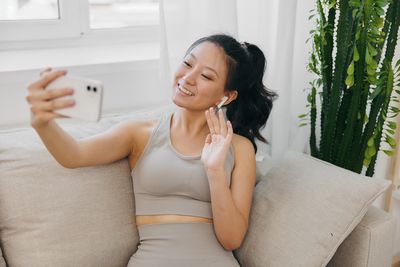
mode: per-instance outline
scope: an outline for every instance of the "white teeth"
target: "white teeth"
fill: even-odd
[[[180,91],[190,96],[193,96],[194,94],[188,90],[184,88],[184,87],[179,84],[178,83],[178,87]]]

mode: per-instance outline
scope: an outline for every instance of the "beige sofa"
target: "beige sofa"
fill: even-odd
[[[0,135],[0,244],[4,258],[0,257],[0,267],[72,266],[99,267],[126,267],[131,256],[136,250],[139,239],[134,220],[134,197],[128,163],[125,159],[109,165],[76,169],[66,169],[59,165],[46,150],[33,129],[27,128],[1,130]],[[370,204],[389,186],[381,181],[371,184],[358,181],[342,188],[358,186],[359,192],[338,197],[339,206],[332,206],[341,184],[326,186],[316,180],[310,181],[311,187],[305,187],[310,173],[321,167],[341,179],[343,175],[353,176],[350,172],[338,170],[337,175],[335,167],[307,157],[298,153],[290,152],[290,156],[285,158],[282,166],[264,176],[259,175],[250,220],[249,231],[241,247],[233,252],[242,266],[269,266],[273,267],[298,266],[327,266],[350,267],[390,267],[395,229],[395,218]],[[150,112],[137,112],[123,116],[112,116],[102,119],[100,123],[92,123],[64,121],[63,127],[76,138],[92,135],[105,130],[121,120],[155,118],[167,109],[161,108]],[[289,171],[292,165],[303,179],[300,184],[287,178],[294,173]],[[305,197],[297,197],[298,190],[310,190]],[[306,197],[315,193],[322,194],[311,200]],[[298,203],[306,207],[294,207],[288,203]],[[346,202],[339,202],[347,197],[357,197]],[[337,188],[330,196],[328,188]],[[310,212],[318,212],[318,216],[310,216]],[[354,203],[358,205],[347,207],[348,203]],[[314,211],[308,208],[316,204]]]

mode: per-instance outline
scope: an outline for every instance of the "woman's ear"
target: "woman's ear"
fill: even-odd
[[[237,90],[232,90],[234,91],[228,91],[227,94],[225,94],[228,98],[228,99],[225,103],[224,105],[227,105],[233,101],[237,98],[238,94]]]

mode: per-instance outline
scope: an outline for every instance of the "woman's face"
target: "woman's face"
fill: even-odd
[[[225,95],[224,90],[227,75],[226,56],[222,49],[210,42],[203,42],[190,51],[180,63],[174,75],[172,100],[175,104],[181,107],[192,110],[205,110],[211,106],[215,105],[220,102],[221,98]]]

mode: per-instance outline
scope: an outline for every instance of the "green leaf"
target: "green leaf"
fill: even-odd
[[[348,75],[345,81],[345,83],[348,87],[348,88],[353,86],[354,84],[354,76],[352,75]]]
[[[365,59],[367,64],[369,65],[371,63],[372,59],[372,58],[369,52],[368,47],[366,48],[366,52]]]
[[[369,83],[373,85],[377,84],[378,81],[375,76],[368,76],[367,79]]]
[[[353,56],[353,60],[357,62],[359,59],[360,58],[359,53],[356,45],[354,48]]]
[[[368,153],[370,157],[372,157],[376,154],[376,150],[375,146],[371,146],[367,148],[367,153]]]
[[[373,58],[371,58],[371,61],[369,65],[371,66],[371,68],[375,69],[379,66],[378,65],[375,59]]]
[[[332,9],[336,4],[336,1],[333,1],[329,3],[328,8],[328,9]]]
[[[372,136],[368,141],[367,145],[370,147],[371,146],[373,146],[374,142],[374,137]]]
[[[307,97],[307,101],[310,103],[312,103],[312,97],[310,93]]]
[[[390,109],[394,112],[399,112],[400,110],[396,107],[390,106]]]
[[[352,61],[347,70],[347,74],[349,75],[353,75],[354,73],[354,61]]]
[[[396,69],[399,65],[400,67],[400,59],[399,59],[396,64],[395,67]]]
[[[297,117],[299,118],[303,118],[307,116],[307,114],[302,114]]]
[[[388,123],[388,127],[394,130],[396,129],[396,122],[392,121],[389,121]]]
[[[361,32],[360,34],[360,30],[359,29],[356,33],[356,40],[359,40],[360,36]]]
[[[367,74],[371,76],[374,75],[375,75],[375,69],[374,69],[369,65],[367,65]]]
[[[379,16],[383,16],[384,14],[384,10],[381,8],[376,8],[376,12]]]
[[[354,21],[358,12],[357,8],[356,10],[355,8],[352,12],[352,17]]]
[[[389,3],[386,1],[378,0],[374,2],[376,3],[375,4],[380,7],[383,8]]]
[[[298,127],[302,127],[308,125],[307,123],[302,123],[298,125]]]
[[[392,147],[392,145],[396,145],[396,143],[395,139],[388,135],[386,135],[386,140]]]
[[[363,161],[363,165],[367,167],[368,167],[370,163],[370,159],[365,158]]]
[[[394,150],[383,150],[383,152],[389,156],[393,156],[394,154]]]
[[[378,28],[382,28],[384,25],[384,19],[380,17],[379,17],[375,20],[374,25]]]
[[[368,49],[370,53],[371,56],[373,57],[377,55],[378,53],[376,49],[369,43],[368,44]]]
[[[390,129],[386,129],[386,131],[393,135],[395,134],[395,131]]]

